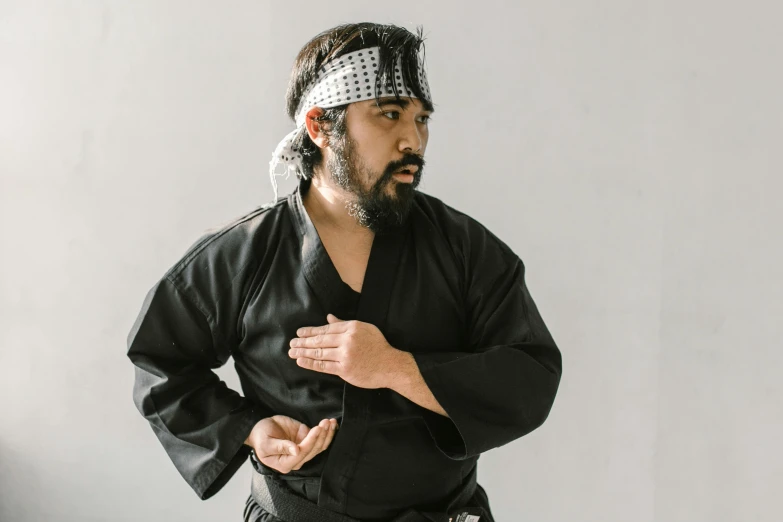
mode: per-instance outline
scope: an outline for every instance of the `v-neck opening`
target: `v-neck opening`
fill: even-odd
[[[357,291],[350,286],[350,285],[345,282],[341,280],[347,291],[351,294],[357,297],[361,295],[361,292]]]
[[[384,268],[387,264],[387,260],[392,258],[397,259],[410,227],[410,219],[396,229],[383,234],[374,235],[363,279],[361,292],[356,291],[342,279],[324,246],[319,234],[304,206],[303,195],[310,189],[311,179],[302,179],[295,190],[289,196],[289,208],[293,215],[296,228],[301,240],[302,267],[306,280],[328,313],[339,311],[345,315],[349,315],[360,308],[362,300],[366,298],[367,285],[376,286],[379,278],[393,277],[391,272],[385,273]],[[357,308],[352,305],[358,303]]]
[[[356,310],[361,295],[342,279],[322,241],[319,234],[306,209],[303,202],[303,196],[310,187],[311,181],[303,179],[289,197],[289,207],[294,215],[298,231],[302,239],[302,248],[303,266],[307,280],[322,302],[326,309],[343,309],[347,306],[352,312]],[[374,236],[371,248],[370,257],[376,245],[376,239]],[[367,270],[365,270],[362,289],[366,281]]]

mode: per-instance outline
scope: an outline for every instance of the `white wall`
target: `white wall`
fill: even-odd
[[[423,190],[476,217],[510,244],[526,262],[530,289],[563,352],[565,374],[550,420],[538,431],[481,457],[479,474],[499,521],[694,522],[777,521],[783,506],[781,343],[781,265],[783,101],[781,7],[775,2],[640,1],[447,3],[402,0],[397,2],[150,1],[0,1],[0,521],[240,520],[251,472],[247,464],[213,500],[200,502],[176,471],[131,400],[133,369],[126,357],[126,337],[148,288],[205,229],[228,220],[273,197],[266,172],[273,147],[292,127],[284,113],[283,96],[293,57],[319,31],[348,20],[425,26],[430,83],[436,103]],[[219,373],[236,387],[230,366]]]

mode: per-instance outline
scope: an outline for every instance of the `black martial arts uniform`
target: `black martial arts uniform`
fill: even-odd
[[[275,475],[297,493],[322,508],[363,520],[388,520],[411,508],[425,512],[442,510],[455,493],[470,488],[489,514],[488,500],[475,481],[478,455],[521,437],[543,424],[551,409],[561,376],[561,355],[526,287],[523,262],[512,250],[478,222],[429,195],[417,191],[407,222],[398,231],[374,237],[361,295],[341,280],[301,202],[311,183],[304,179],[291,195],[203,235],[150,291],[128,338],[128,355],[135,366],[134,400],[184,479],[205,500],[222,488],[252,451],[243,443],[258,420],[280,413],[312,426],[325,418],[336,418],[340,426],[328,448],[297,470],[284,475],[250,458],[257,473]],[[391,346],[413,354],[424,380],[449,417],[428,410],[388,389],[366,390],[349,385],[337,376],[302,368],[287,353],[299,327],[325,325],[328,312],[344,320],[363,319],[378,326]],[[222,365],[233,356],[244,397],[221,382],[212,370]],[[248,511],[259,512],[249,499]],[[362,316],[362,308],[376,311]]]

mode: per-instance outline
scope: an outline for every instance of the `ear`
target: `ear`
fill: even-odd
[[[328,139],[322,129],[322,123],[314,120],[314,118],[324,115],[324,110],[319,107],[313,107],[305,114],[305,125],[310,138],[316,146],[322,149],[328,146]]]

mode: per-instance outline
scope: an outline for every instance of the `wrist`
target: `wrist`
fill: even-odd
[[[418,372],[418,367],[412,354],[408,352],[394,348],[394,358],[393,362],[390,366],[391,370],[388,376],[388,381],[386,387],[399,393],[403,390],[409,388],[413,381],[414,374]]]

